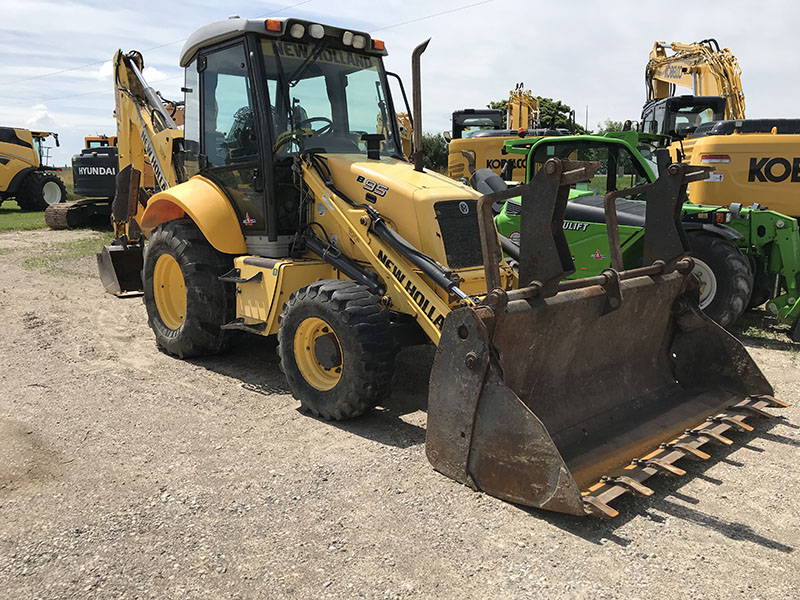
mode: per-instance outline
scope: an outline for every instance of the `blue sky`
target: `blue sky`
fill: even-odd
[[[366,31],[385,41],[389,53],[386,64],[410,85],[410,52],[422,39],[433,38],[423,58],[423,125],[426,132],[450,129],[450,113],[455,109],[484,106],[490,100],[503,99],[520,80],[536,94],[560,99],[573,107],[583,124],[587,105],[590,129],[607,119],[638,118],[644,99],[644,67],[654,40],[689,42],[712,37],[733,51],[741,65],[748,117],[797,117],[796,100],[800,91],[800,78],[790,75],[797,60],[796,27],[800,17],[800,3],[766,0],[756,3],[741,0],[671,4],[626,0],[615,1],[445,0],[287,0],[271,2],[146,0],[128,3],[88,0],[4,0],[0,38],[0,125],[52,129],[61,133],[62,147],[53,151],[54,164],[63,165],[83,146],[83,135],[115,132],[110,61],[116,49],[143,51],[146,64],[145,78],[167,98],[179,98],[183,72],[177,65],[183,39],[204,24],[236,14],[244,17],[293,16]]]

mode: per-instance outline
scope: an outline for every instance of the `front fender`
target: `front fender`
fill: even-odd
[[[741,233],[726,225],[715,223],[701,223],[691,221],[693,222],[683,222],[683,227],[687,232],[700,230],[709,232],[729,241],[736,243],[744,239],[744,237]]]
[[[211,181],[201,176],[195,176],[187,181],[155,194],[150,198],[138,224],[146,236],[158,225],[167,221],[187,216],[196,224],[210,244],[219,251],[228,254],[243,254],[247,252],[247,247],[239,225],[238,217],[223,191]]]

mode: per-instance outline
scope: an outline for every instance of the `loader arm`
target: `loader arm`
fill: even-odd
[[[363,205],[356,205],[331,190],[309,161],[303,161],[303,178],[315,198],[324,205],[330,215],[344,231],[348,231],[350,241],[355,247],[356,252],[367,257],[372,268],[386,285],[386,295],[393,310],[413,316],[427,336],[434,344],[438,344],[445,319],[452,309],[436,292],[431,285],[431,279],[423,277],[419,269],[409,262],[409,257],[387,240],[386,227],[377,212]],[[449,290],[454,297],[468,305],[474,305],[474,301],[461,292],[454,282]],[[448,284],[440,279],[443,286]]]

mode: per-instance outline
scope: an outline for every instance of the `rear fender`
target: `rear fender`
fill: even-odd
[[[139,222],[140,227],[146,236],[157,226],[164,222],[187,216],[195,223],[212,246],[219,251],[228,254],[246,254],[247,247],[239,225],[238,217],[223,191],[209,180],[201,176],[196,176],[185,182],[153,195],[149,200]]]

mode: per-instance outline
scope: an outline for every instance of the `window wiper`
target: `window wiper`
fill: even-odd
[[[327,41],[323,37],[317,44],[309,55],[298,67],[288,80],[288,87],[294,87],[299,81],[302,76],[310,66],[312,62],[316,60],[319,55],[324,50],[327,45]]]

